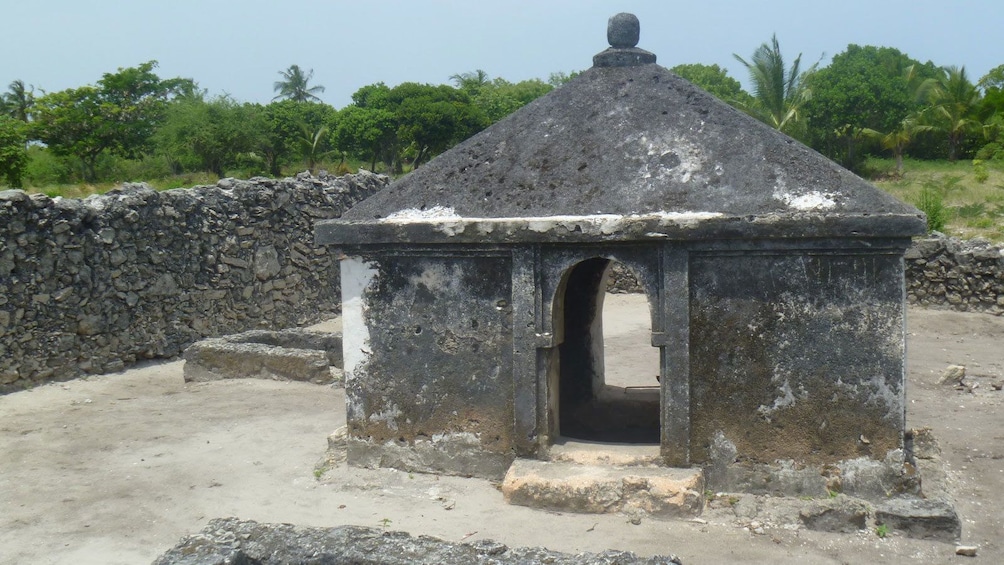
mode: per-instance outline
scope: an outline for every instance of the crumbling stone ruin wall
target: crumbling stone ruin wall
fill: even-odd
[[[962,311],[983,312],[998,315],[1004,314],[1004,245],[994,245],[983,239],[963,240],[941,236],[917,240],[905,254],[908,303],[925,306],[940,307]]]
[[[342,177],[301,175],[284,179],[221,180],[215,185],[159,192],[141,184],[129,184],[105,194],[81,199],[52,198],[15,191],[0,191],[0,394],[46,382],[115,371],[143,359],[173,357],[201,338],[254,329],[270,329],[316,322],[340,310],[339,267],[326,248],[313,245],[315,220],[339,217],[346,209],[385,186],[389,178],[363,172]]]
[[[915,240],[905,255],[907,298],[909,303],[926,307],[950,309],[1004,315],[1004,245],[994,245],[982,239],[966,240],[939,236]],[[609,276],[608,291],[614,293],[640,293],[642,290],[634,274],[619,263],[615,263]]]

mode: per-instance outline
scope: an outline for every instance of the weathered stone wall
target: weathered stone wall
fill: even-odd
[[[158,192],[144,185],[127,185],[103,195],[79,199],[50,198],[17,191],[0,191],[0,392],[8,392],[50,381],[119,370],[139,360],[176,356],[190,343],[202,338],[252,329],[287,327],[317,321],[340,310],[339,267],[326,248],[313,245],[313,225],[316,220],[339,217],[344,210],[388,184],[388,178],[365,172],[342,177],[300,175],[285,179],[220,180],[217,185]]]
[[[941,236],[915,240],[905,255],[907,298],[909,303],[929,307],[988,313],[999,315],[1004,314],[1004,245],[993,245],[985,240],[963,240]],[[634,274],[619,263],[615,263],[610,273],[608,291],[615,293],[638,293],[643,291]]]
[[[993,245],[983,239],[965,240],[943,237],[933,237],[915,241],[906,254],[907,297],[910,304],[946,308],[962,311],[983,312],[998,315],[1004,314],[1004,245]]]

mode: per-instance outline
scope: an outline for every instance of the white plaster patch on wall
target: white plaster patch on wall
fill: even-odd
[[[376,423],[381,422],[385,424],[388,429],[396,431],[398,430],[397,419],[402,413],[395,403],[389,402],[382,411],[370,414],[367,420],[371,423]]]
[[[370,337],[366,317],[366,307],[365,290],[371,285],[377,274],[377,270],[374,264],[366,262],[357,257],[348,257],[341,262],[341,274],[344,372],[347,385],[352,379],[362,375],[357,374],[363,370],[370,354]]]
[[[868,384],[872,391],[868,396],[868,402],[877,404],[886,407],[886,417],[892,420],[896,420],[903,417],[905,407],[902,388],[895,388],[890,387],[885,375],[877,374],[872,376]]]
[[[584,233],[597,233],[608,235],[617,231],[624,220],[624,216],[613,214],[598,214],[579,216],[563,215],[536,217],[528,219],[526,223],[527,229],[534,232],[543,233],[549,232],[561,227],[568,231],[576,231],[576,227]],[[498,218],[497,221],[504,222],[520,222],[520,218]]]
[[[448,444],[466,447],[479,447],[481,443],[479,435],[469,432],[444,432],[442,433],[436,433],[431,436],[431,442],[434,444]]]
[[[813,191],[808,193],[797,196],[789,193],[774,194],[775,198],[782,201],[791,208],[802,211],[817,210],[823,210],[833,208],[836,204],[831,194]]]
[[[422,285],[433,293],[437,293],[453,288],[463,275],[462,269],[458,265],[454,265],[448,270],[444,265],[431,263],[425,268],[420,275],[411,277],[409,282],[414,286]]]
[[[779,169],[775,171],[776,177],[773,198],[783,203],[790,208],[800,211],[826,210],[837,206],[833,194],[802,188],[793,190],[788,188],[785,173]]]
[[[428,220],[436,220],[457,219],[461,218],[452,207],[446,207],[437,205],[424,210],[413,208],[400,210],[389,215],[383,219],[384,222],[401,223],[407,223],[415,221]]]
[[[791,406],[795,403],[796,399],[791,388],[789,380],[785,378],[782,384],[778,389],[780,394],[773,402],[770,406],[761,405],[757,408],[757,412],[764,417],[768,417],[779,409],[785,408]]]
[[[654,179],[660,181],[672,180],[682,183],[687,183],[694,179],[701,183],[704,179],[698,173],[704,169],[705,155],[702,148],[681,137],[675,137],[671,139],[649,139],[644,135],[638,141],[645,149],[646,153],[651,159],[638,170],[638,177],[642,179]],[[674,155],[679,162],[671,167],[666,165],[666,158]]]
[[[723,214],[719,212],[667,212],[661,211],[650,215],[661,221],[662,225],[672,224],[686,228],[692,228],[698,226],[701,221],[723,217]]]
[[[383,220],[389,223],[424,225],[449,236],[460,234],[470,227],[478,234],[487,235],[497,230],[503,233],[511,234],[526,230],[539,233],[547,233],[561,230],[569,232],[580,232],[586,235],[611,235],[622,231],[635,222],[655,222],[662,226],[674,226],[686,228],[698,227],[702,221],[724,217],[724,214],[717,212],[669,212],[661,211],[655,213],[622,215],[614,214],[562,215],[527,217],[464,217],[455,215],[439,217],[415,217],[405,220],[403,215],[394,220],[387,218]],[[663,234],[650,234],[651,237],[661,237]]]

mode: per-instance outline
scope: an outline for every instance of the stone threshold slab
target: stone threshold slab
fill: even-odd
[[[703,470],[640,466],[614,466],[607,464],[581,464],[565,461],[543,461],[527,459],[516,459],[506,473],[501,487],[506,503],[550,510],[583,513],[614,513],[618,512],[675,518],[685,518],[699,516],[705,507]]]

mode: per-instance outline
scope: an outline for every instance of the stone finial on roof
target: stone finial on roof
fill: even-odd
[[[656,62],[656,55],[636,47],[640,34],[640,24],[638,19],[635,15],[628,13],[619,13],[610,18],[608,22],[607,37],[611,47],[593,57],[594,67],[618,67],[644,65]]]

